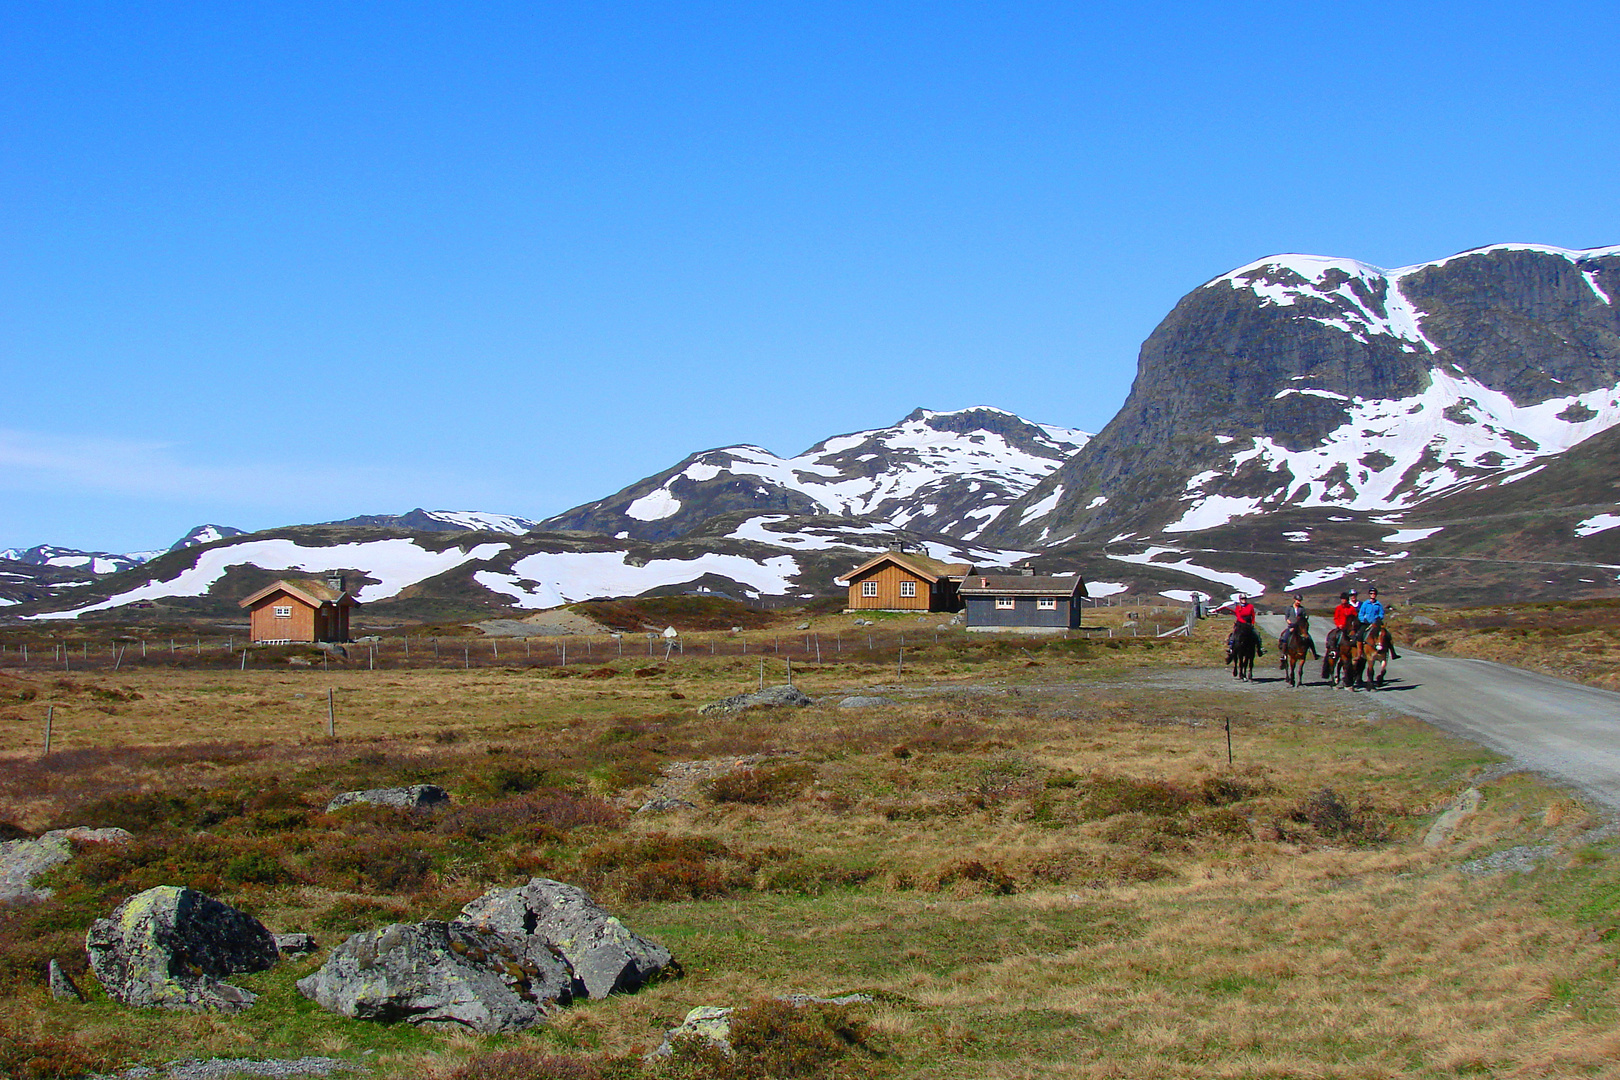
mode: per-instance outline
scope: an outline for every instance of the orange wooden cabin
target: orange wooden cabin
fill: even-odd
[[[950,564],[914,553],[889,551],[859,566],[834,583],[848,586],[848,610],[931,611],[947,612],[960,610],[961,604],[958,589],[964,577],[973,572],[972,564]]]
[[[279,580],[240,601],[240,606],[250,610],[250,640],[255,643],[274,644],[348,641],[350,634],[350,611],[358,602],[344,589],[342,576],[332,576],[324,582]]]

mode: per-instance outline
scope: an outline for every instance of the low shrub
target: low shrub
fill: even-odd
[[[386,835],[368,835],[360,837],[331,837],[317,844],[307,855],[303,874],[312,882],[326,887],[393,894],[406,894],[420,891],[427,886],[433,863],[433,854],[422,848],[420,838],[407,839]]]
[[[777,766],[745,769],[715,777],[703,785],[704,793],[716,802],[761,805],[788,801],[803,792],[815,780],[815,770],[808,765],[795,763]]]
[[[604,843],[586,850],[579,859],[589,881],[612,888],[628,899],[662,901],[710,898],[753,889],[755,872],[764,860],[762,855],[745,856],[731,851],[722,841],[711,837],[679,837],[661,833]]]
[[[1295,807],[1288,817],[1290,822],[1309,825],[1319,837],[1357,843],[1377,843],[1388,839],[1388,826],[1365,802],[1353,808],[1342,795],[1330,788],[1325,788],[1312,794]],[[1287,829],[1279,829],[1286,836],[1290,835]]]
[[[1167,816],[1183,814],[1196,802],[1201,801],[1193,792],[1167,781],[1138,779],[1125,776],[1094,774],[1086,784],[1079,808],[1083,817],[1090,820],[1099,820],[1119,814],[1136,813]]]
[[[677,1041],[669,1069],[675,1076],[692,1080],[779,1080],[798,1077],[866,1075],[871,1061],[879,1056],[867,1024],[852,1016],[847,1007],[813,1002],[799,1006],[776,999],[765,999],[737,1008],[730,1018],[730,1054],[703,1039],[684,1038]]]
[[[111,1063],[105,1056],[57,1034],[23,1030],[4,1020],[0,1020],[0,1074],[12,1080],[53,1080],[58,1077],[79,1076],[108,1069]]]
[[[986,891],[1000,895],[1010,895],[1017,891],[1013,879],[999,864],[986,865],[977,859],[955,860],[948,864],[935,875],[933,884],[936,889],[942,889],[961,882],[975,883],[983,886]]]

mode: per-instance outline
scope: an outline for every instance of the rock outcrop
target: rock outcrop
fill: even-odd
[[[448,794],[443,788],[428,784],[410,786],[362,790],[341,793],[330,800],[326,808],[328,813],[344,808],[362,805],[370,805],[417,811],[428,811],[448,806],[450,799]]]
[[[252,1006],[256,995],[222,981],[228,975],[269,969],[279,958],[273,935],[258,920],[226,904],[188,888],[161,885],[126,899],[108,918],[93,922],[85,938],[92,970],[110,998],[125,1004],[197,1011],[237,1011]]]
[[[463,908],[457,919],[479,929],[498,932],[524,943],[525,956],[536,959],[554,953],[561,956],[571,970],[574,995],[599,999],[615,992],[628,992],[661,975],[679,973],[680,969],[667,949],[634,933],[577,887],[549,879],[535,878],[521,887],[492,889]]]
[[[765,688],[758,691],[728,697],[701,707],[698,712],[705,715],[720,715],[739,712],[752,708],[786,706],[801,707],[811,705],[813,700],[795,687],[788,685],[780,685]]]
[[[357,1019],[418,1024],[456,1024],[484,1033],[518,1031],[541,1022],[551,1009],[569,1000],[573,980],[565,964],[553,954],[531,949],[523,939],[457,922],[430,921],[417,924],[398,924],[355,934],[335,948],[322,968],[296,983],[299,991],[328,1010]]]
[[[122,844],[131,840],[131,834],[120,828],[73,828],[49,831],[36,839],[18,839],[0,843],[0,904],[40,901],[53,895],[49,888],[34,888],[31,880],[47,871],[70,860],[73,855],[73,842]]]

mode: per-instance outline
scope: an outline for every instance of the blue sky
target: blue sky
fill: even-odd
[[[1097,431],[1128,393],[1139,343],[1185,292],[1233,267],[1276,252],[1306,251],[1399,266],[1498,241],[1585,247],[1620,243],[1620,85],[1611,66],[1620,8],[1601,4],[433,4],[3,3],[0,25],[0,547],[47,542],[112,551],[164,546],[204,520],[251,529],[422,506],[545,516],[614,491],[701,448],[744,442],[791,454],[826,436],[891,423],[912,409],[994,404],[1040,421]]]

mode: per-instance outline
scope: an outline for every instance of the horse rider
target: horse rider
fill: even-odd
[[[1357,610],[1357,617],[1360,623],[1359,640],[1364,642],[1374,622],[1384,619],[1386,615],[1385,608],[1378,599],[1378,591],[1376,587],[1369,588],[1368,599],[1361,602]],[[1398,655],[1391,644],[1391,659],[1399,659]]]
[[[1347,624],[1357,611],[1356,594],[1355,589],[1339,593],[1339,602],[1332,614],[1334,629],[1328,633],[1327,646],[1332,653],[1337,649]]]
[[[1286,652],[1288,637],[1297,631],[1301,634],[1314,659],[1320,659],[1313,639],[1308,630],[1308,622],[1301,598],[1297,593],[1289,610],[1285,615],[1285,626],[1279,637],[1279,652]]]
[[[1233,631],[1228,640],[1229,649],[1235,644],[1237,631],[1240,625],[1246,625],[1253,631],[1257,612],[1245,594],[1239,594],[1237,605],[1233,608],[1234,624]],[[1255,633],[1257,655],[1263,655],[1263,645],[1258,633]]]

